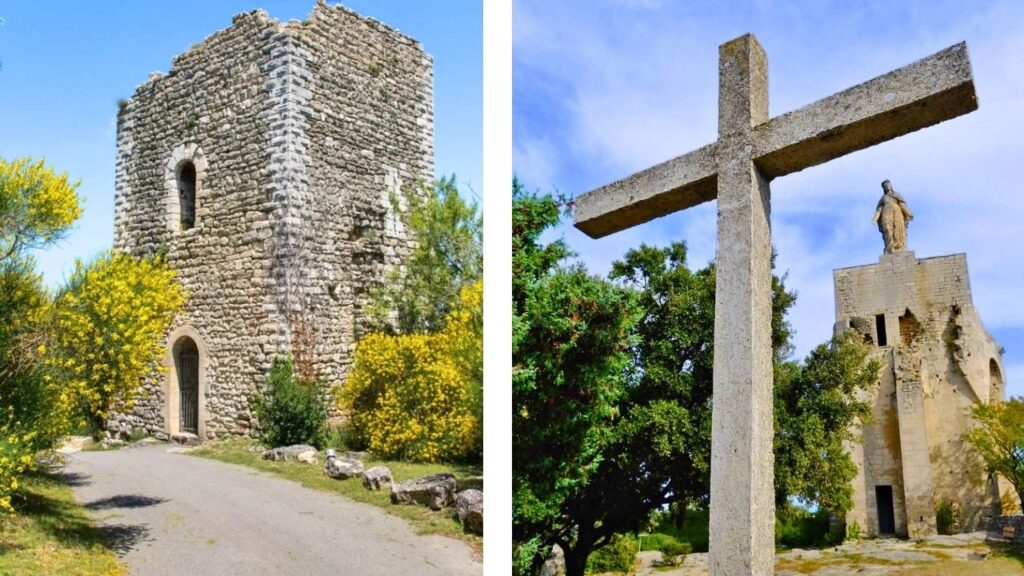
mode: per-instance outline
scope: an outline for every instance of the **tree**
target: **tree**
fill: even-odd
[[[544,542],[558,543],[565,553],[567,574],[581,574],[589,553],[612,541],[615,535],[643,529],[653,512],[671,505],[675,510],[707,506],[710,489],[710,441],[714,343],[715,265],[692,271],[686,265],[686,245],[675,243],[665,248],[644,246],[628,251],[623,260],[613,264],[610,277],[632,293],[641,313],[627,342],[630,355],[619,390],[606,409],[616,417],[593,429],[600,442],[592,443],[589,472],[556,498],[544,502],[549,506],[544,521],[529,526]],[[783,412],[777,432],[796,441],[777,445],[777,494],[802,496],[827,506],[842,505],[851,463],[840,447],[853,419],[867,414],[863,405],[857,403],[856,392],[877,375],[877,365],[863,365],[868,350],[845,338],[815,350],[804,367],[792,361],[791,329],[784,316],[797,297],[785,288],[785,277],[772,276],[772,340],[776,379],[776,410]],[[520,212],[541,222],[558,214],[548,205]],[[823,433],[808,446],[798,446],[804,429]],[[514,443],[519,442],[521,421],[514,421]],[[521,282],[525,291],[536,290],[537,282]],[[809,471],[791,470],[807,463],[815,464]],[[514,253],[513,272],[531,267],[518,265]],[[810,453],[823,447],[829,450],[811,457]],[[538,355],[551,354],[541,348]]]
[[[120,409],[129,409],[143,379],[151,373],[164,352],[163,338],[187,296],[175,279],[175,274],[160,257],[137,259],[127,254],[112,252],[104,254],[87,264],[79,261],[67,284],[55,298],[51,333],[47,347],[50,370],[48,376],[60,380],[70,396],[75,398],[80,414],[101,430],[111,409],[120,404]]]
[[[372,292],[369,313],[375,329],[400,334],[440,331],[451,308],[458,299],[462,289],[481,279],[482,269],[482,219],[475,203],[468,203],[459,195],[453,175],[447,178],[442,177],[428,190],[404,189],[399,197],[391,197],[392,203],[415,244],[403,263],[403,268],[389,272],[383,285]]]
[[[857,440],[856,425],[871,420],[871,406],[862,393],[877,381],[880,365],[877,359],[871,358],[871,350],[854,331],[847,331],[813,349],[801,366],[786,362],[776,366],[774,389],[774,410],[775,426],[774,447],[776,467],[775,481],[776,507],[787,507],[793,496],[831,511],[843,513],[852,506],[852,481],[856,474],[856,467],[843,445]]]
[[[614,535],[639,530],[648,522],[652,513],[670,504],[707,506],[710,483],[710,444],[714,338],[715,270],[713,265],[693,272],[686,267],[686,248],[681,242],[662,249],[643,245],[627,252],[623,260],[613,263],[610,277],[633,291],[642,313],[634,327],[631,366],[632,376],[617,407],[620,417],[607,436],[596,472],[563,505],[559,534],[555,537],[565,553],[567,574],[574,574],[569,565],[582,566],[591,552],[612,541]],[[796,297],[786,290],[780,278],[773,283],[772,341],[776,359],[788,354],[790,329],[783,316]]]
[[[539,239],[543,232],[558,223],[563,206],[557,198],[529,194],[513,181],[513,207],[513,538],[518,544],[520,570],[528,572],[535,570],[553,543],[570,540],[562,511],[567,500],[587,483],[600,464],[603,447],[616,420],[617,403],[627,381],[626,367],[635,308],[627,291],[586,273],[582,266],[562,265],[561,261],[570,255],[560,240],[543,246]],[[573,574],[581,574],[584,566],[567,557],[567,566]]]
[[[977,450],[989,469],[1003,475],[1013,486],[1021,502],[1024,502],[1024,400],[1016,397],[1006,402],[986,404],[979,403],[972,407],[971,414],[977,425],[963,435]]]
[[[63,237],[81,211],[75,183],[69,182],[66,174],[59,175],[41,160],[36,162],[26,158],[11,162],[0,159],[0,296],[0,512],[10,512],[10,495],[18,486],[18,476],[31,466],[35,453],[51,446],[55,438],[64,433],[67,425],[67,402],[59,383],[47,378],[43,359],[51,301],[49,293],[43,288],[41,277],[34,271],[35,263],[26,253],[29,249],[46,247]]]
[[[28,249],[44,247],[63,237],[81,213],[80,201],[76,191],[79,182],[70,182],[66,173],[58,174],[42,160],[34,162],[27,157],[10,162],[0,159],[0,261],[20,256]]]

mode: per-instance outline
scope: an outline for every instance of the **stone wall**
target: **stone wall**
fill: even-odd
[[[987,531],[994,532],[1001,536],[1005,527],[1012,527],[1015,531],[1012,540],[1017,543],[1024,543],[1024,516],[1017,515],[1013,516],[1007,516],[996,516],[991,519],[987,526]]]
[[[201,375],[200,437],[250,433],[253,423],[249,400],[259,390],[274,356],[290,352],[307,360],[332,384],[344,381],[368,290],[381,282],[386,268],[398,265],[410,243],[389,201],[390,192],[433,179],[432,62],[419,43],[381,23],[319,1],[308,19],[281,24],[260,11],[237,15],[230,26],[175,58],[167,75],[155,74],[120,108],[115,207],[115,248],[140,255],[164,253],[190,295],[184,311],[175,321],[171,333],[192,335],[205,353]],[[110,429],[121,433],[139,425],[158,435],[174,433],[177,419],[168,413],[178,384],[163,373],[149,378],[133,412],[111,417]],[[196,165],[196,221],[193,229],[180,229],[177,168],[186,160]],[[175,361],[168,341],[167,365]]]
[[[1001,401],[1003,394],[1001,349],[982,324],[972,302],[965,254],[917,260],[911,251],[881,256],[878,264],[835,270],[834,275],[836,295],[836,332],[853,327],[875,346],[883,366],[878,385],[867,394],[874,407],[875,422],[863,428],[864,445],[848,445],[859,471],[854,487],[854,506],[846,520],[858,523],[869,536],[879,533],[875,486],[892,485],[897,533],[914,537],[935,533],[935,508],[945,501],[954,505],[962,531],[979,530],[999,508],[998,485],[989,478],[975,451],[961,437],[971,424],[968,412],[978,402]],[[885,330],[885,346],[878,346]]]

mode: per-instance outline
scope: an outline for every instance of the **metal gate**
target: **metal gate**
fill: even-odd
[[[195,343],[190,340],[183,345],[178,355],[178,381],[180,393],[180,431],[198,434],[198,391],[199,369],[199,354]]]

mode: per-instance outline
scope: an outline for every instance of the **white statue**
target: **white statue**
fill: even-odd
[[[882,182],[884,193],[878,203],[872,222],[877,223],[884,240],[884,253],[889,254],[907,249],[907,227],[913,216],[902,197],[894,191],[890,182],[886,180]]]

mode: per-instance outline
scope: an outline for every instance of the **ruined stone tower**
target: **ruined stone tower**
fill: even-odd
[[[854,481],[854,507],[846,516],[847,527],[856,524],[863,535],[891,534],[918,537],[936,533],[936,509],[947,504],[955,515],[954,531],[984,530],[990,515],[999,514],[1000,489],[995,478],[988,475],[973,448],[961,437],[970,425],[969,409],[976,403],[1000,402],[1004,396],[1003,365],[1001,347],[984,327],[972,301],[965,254],[917,259],[913,252],[902,250],[881,256],[878,263],[834,270],[836,332],[851,328],[860,332],[876,349],[882,365],[879,381],[868,394],[873,406],[874,422],[863,427],[863,443],[847,446],[859,470]]]
[[[367,291],[380,282],[385,269],[399,264],[409,242],[389,199],[392,193],[433,179],[432,61],[418,42],[379,22],[320,1],[305,21],[277,22],[261,11],[237,15],[230,25],[174,59],[169,73],[152,75],[119,110],[114,247],[138,255],[164,253],[190,297],[167,337],[166,373],[151,378],[132,412],[111,417],[111,431],[123,433],[140,426],[157,436],[193,431],[201,438],[250,432],[250,401],[276,355],[303,352],[329,382],[340,383],[350,366],[354,337],[364,316]]]

